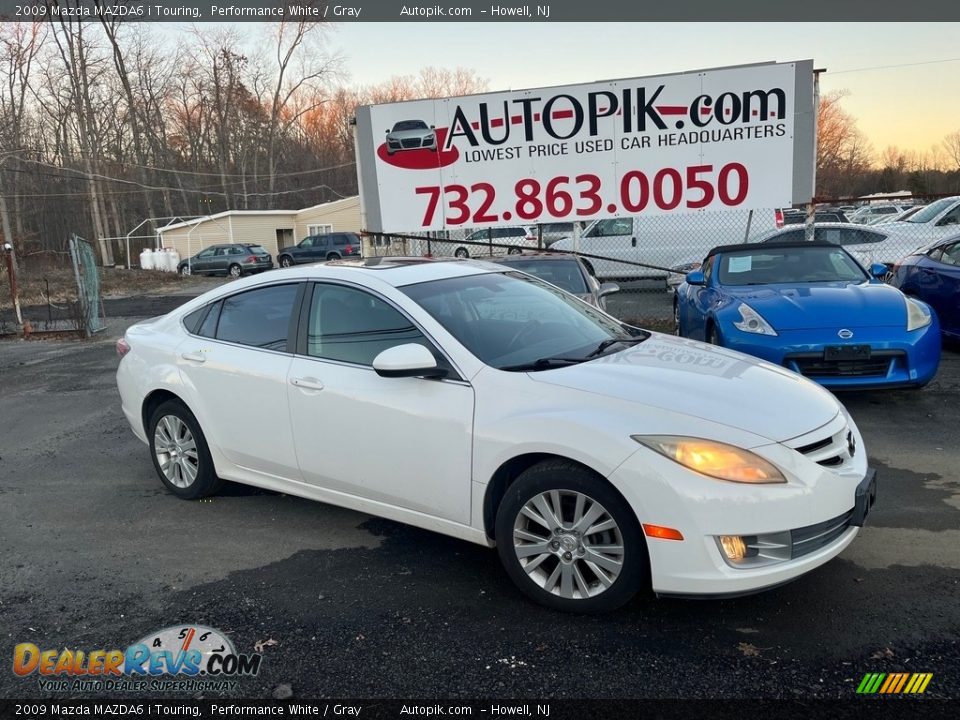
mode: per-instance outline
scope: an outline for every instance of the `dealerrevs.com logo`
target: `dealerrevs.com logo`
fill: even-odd
[[[46,692],[116,692],[227,691],[236,689],[240,678],[258,675],[263,656],[258,653],[243,654],[237,652],[231,640],[218,630],[200,625],[182,625],[168,627],[148,635],[124,649],[42,649],[33,643],[19,643],[14,647],[13,672],[23,678],[37,676],[40,690]]]

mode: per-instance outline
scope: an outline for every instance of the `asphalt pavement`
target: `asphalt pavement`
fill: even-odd
[[[114,382],[114,340],[135,315],[156,314],[185,299],[132,299],[117,306],[108,331],[88,342],[0,341],[0,664],[10,663],[15,643],[31,642],[43,648],[122,648],[154,630],[180,623],[198,623],[226,631],[240,651],[252,652],[257,642],[265,655],[260,675],[241,681],[238,697],[269,697],[281,685],[291,685],[294,697],[733,697],[850,698],[866,672],[933,672],[928,697],[960,697],[960,446],[960,352],[945,351],[939,376],[925,390],[865,393],[841,397],[861,427],[869,456],[880,477],[879,503],[858,539],[839,558],[792,584],[761,594],[730,601],[640,598],[616,613],[598,618],[561,614],[531,604],[511,585],[492,550],[336,507],[234,485],[209,501],[185,502],[167,494],[156,477],[145,447],[133,437],[122,415]],[[0,698],[43,697],[35,676],[23,679],[0,670]],[[358,429],[350,435],[361,451],[376,444]]]

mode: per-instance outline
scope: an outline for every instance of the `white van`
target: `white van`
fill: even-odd
[[[575,251],[590,256],[582,259],[590,264],[599,279],[629,279],[666,278],[670,267],[680,260],[691,256],[702,257],[712,248],[718,245],[749,242],[770,231],[783,226],[783,214],[779,208],[749,211],[740,210],[679,215],[630,216],[596,220],[584,229],[575,248],[574,237],[566,237],[550,245],[551,250]],[[619,262],[624,260],[642,264],[636,265]]]

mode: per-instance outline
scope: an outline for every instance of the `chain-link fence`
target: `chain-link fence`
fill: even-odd
[[[620,291],[605,297],[606,310],[628,322],[667,331],[673,327],[672,294],[687,272],[697,268],[709,250],[715,246],[769,240],[804,240],[811,209],[816,239],[846,246],[865,266],[879,261],[891,265],[915,249],[952,231],[960,234],[960,197],[893,195],[866,198],[819,200],[814,206],[656,216],[630,216],[600,219],[587,223],[574,222],[371,236],[368,250],[377,256],[446,256],[494,260],[518,253],[565,253],[576,256],[597,283],[615,282]]]
[[[99,274],[97,266],[96,254],[91,243],[73,234],[69,241],[72,263],[78,290],[76,302],[73,306],[73,320],[77,330],[88,336],[104,328]]]

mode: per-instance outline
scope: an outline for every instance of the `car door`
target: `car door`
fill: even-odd
[[[634,219],[630,217],[600,219],[588,229],[580,240],[580,251],[610,259],[589,258],[598,278],[614,277],[630,277],[642,275],[643,267],[614,262],[618,259],[636,261],[639,257],[637,246],[637,238],[634,232]]]
[[[943,246],[942,252],[920,262],[918,284],[922,291],[921,298],[932,306],[936,312],[942,328],[952,333],[960,332],[960,241]]]
[[[196,273],[209,272],[211,263],[217,249],[215,246],[201,251],[190,261],[191,272]]]
[[[314,242],[308,253],[310,262],[318,262],[326,260],[330,247],[331,235],[319,235],[314,237]]]
[[[230,248],[227,246],[221,246],[216,248],[215,252],[209,263],[208,271],[220,274],[226,274],[230,259]]]
[[[701,269],[704,275],[704,286],[688,286],[687,299],[689,306],[688,315],[684,318],[685,328],[685,334],[689,337],[706,340],[706,321],[714,310],[720,296],[719,291],[713,282],[713,277],[715,270],[716,256],[710,256]]]
[[[474,402],[473,388],[452,374],[451,379],[383,378],[372,369],[373,358],[385,349],[405,343],[419,343],[431,349],[440,364],[455,372],[447,359],[407,316],[386,300],[359,287],[333,283],[315,283],[304,307],[296,355],[290,367],[288,391],[296,451],[303,479],[328,491],[359,497],[464,524],[470,521],[472,422]]]
[[[179,372],[209,442],[217,446],[229,461],[242,468],[259,474],[294,479],[300,479],[291,432],[287,380],[292,357],[292,331],[299,316],[299,303],[305,285],[296,281],[262,286],[232,295],[213,304],[196,332],[181,343],[177,350]]]

